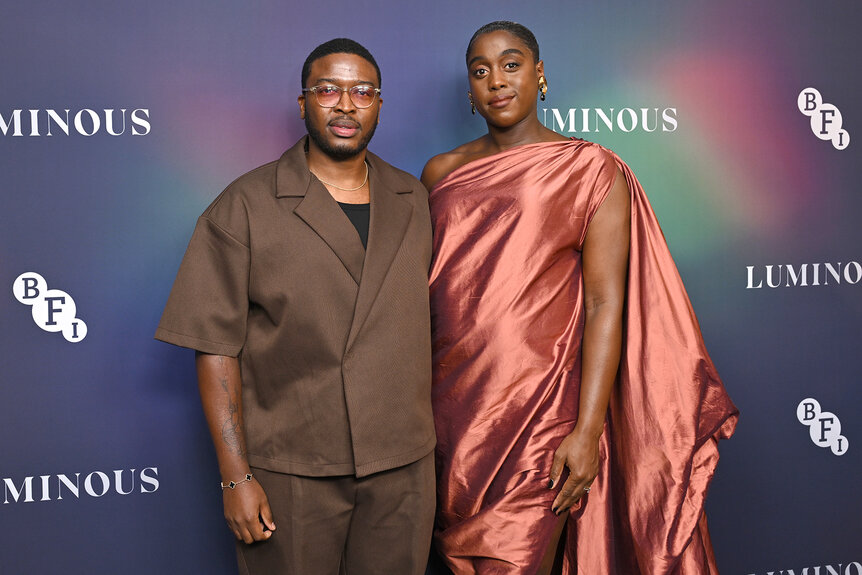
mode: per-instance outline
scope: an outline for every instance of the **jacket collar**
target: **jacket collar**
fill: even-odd
[[[275,197],[302,197],[307,195],[312,182],[319,183],[317,179],[313,177],[308,167],[306,153],[305,153],[308,137],[307,135],[299,139],[293,146],[283,153],[277,164]],[[387,164],[374,154],[367,150],[366,159],[369,166],[369,180],[373,182],[376,174],[379,184],[388,190],[397,194],[408,193],[412,191],[403,181],[394,177]]]
[[[285,152],[278,161],[276,171],[276,186],[275,193],[276,197],[298,197],[305,196],[312,179],[307,163],[305,148],[308,136],[304,136]]]

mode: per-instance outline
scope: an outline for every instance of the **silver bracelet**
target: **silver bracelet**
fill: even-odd
[[[238,481],[231,481],[227,484],[220,482],[220,485],[222,490],[226,488],[235,489],[239,485],[246,482],[250,482],[253,478],[253,474],[247,473],[244,478]]]

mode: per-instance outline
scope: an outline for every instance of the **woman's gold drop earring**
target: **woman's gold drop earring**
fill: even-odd
[[[475,115],[476,112],[474,104],[472,97],[472,93],[468,92],[468,99],[470,103],[471,107],[471,114]]]
[[[546,94],[548,90],[548,86],[544,76],[540,76],[539,83],[539,88],[541,92],[540,96],[540,100],[545,101],[546,97]]]

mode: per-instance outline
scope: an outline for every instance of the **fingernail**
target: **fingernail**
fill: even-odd
[[[548,486],[549,489],[552,489],[554,485],[554,481],[553,479],[549,479]]]

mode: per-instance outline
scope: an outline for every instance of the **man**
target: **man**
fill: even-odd
[[[280,158],[238,178],[207,208],[198,222],[156,334],[157,339],[197,350],[196,361],[201,398],[218,457],[226,519],[237,540],[240,572],[254,574],[423,573],[428,554],[434,511],[433,449],[435,440],[430,405],[430,334],[427,281],[432,251],[427,193],[419,181],[365,151],[379,121],[380,70],[368,50],[350,39],[334,39],[315,48],[303,66],[299,108],[309,133]]]

